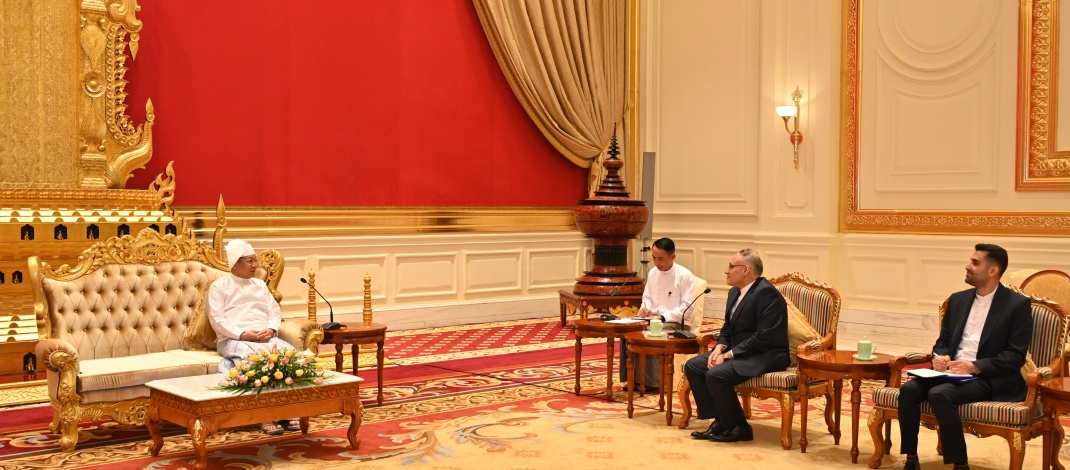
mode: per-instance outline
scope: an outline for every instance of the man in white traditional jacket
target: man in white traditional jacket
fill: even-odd
[[[294,347],[276,336],[282,319],[280,308],[264,281],[255,277],[258,266],[256,255],[252,246],[244,240],[231,240],[225,248],[231,274],[216,279],[211,285],[208,294],[209,317],[211,325],[217,336],[217,350],[222,357],[217,372],[227,372],[248,355],[262,349],[269,350],[275,345],[280,349]],[[272,435],[279,434],[284,430],[300,430],[299,422],[296,418],[272,423],[266,423],[261,426],[264,432]]]
[[[664,324],[663,331],[681,330],[682,321],[696,287],[696,278],[690,270],[674,262],[675,258],[675,244],[670,238],[664,237],[657,240],[652,244],[651,255],[655,267],[649,271],[638,316],[644,318],[659,318]],[[648,391],[656,391],[659,384],[659,374],[658,357],[648,354],[645,364],[635,364],[635,378],[642,377],[642,382]],[[619,367],[621,383],[627,383],[626,355],[627,341],[622,339],[621,344],[621,355]],[[688,325],[693,319],[687,317]]]

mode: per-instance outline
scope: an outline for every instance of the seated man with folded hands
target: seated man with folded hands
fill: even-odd
[[[769,372],[785,370],[791,361],[788,349],[788,314],[786,300],[772,284],[762,276],[763,264],[758,252],[750,249],[743,249],[732,256],[725,271],[726,283],[730,286],[724,324],[717,344],[712,351],[688,360],[684,367],[685,375],[691,386],[697,406],[699,419],[714,419],[706,431],[692,433],[692,437],[720,442],[753,441],[753,432],[746,419],[734,387],[753,377]]]
[[[255,277],[258,266],[257,258],[253,247],[243,240],[232,240],[225,247],[231,274],[216,279],[209,288],[208,299],[210,323],[217,336],[217,350],[223,358],[219,363],[218,372],[225,373],[250,354],[263,349],[269,351],[273,345],[281,349],[294,347],[276,336],[281,322],[281,310],[264,281]],[[300,421],[296,418],[261,424],[261,430],[266,434],[277,435],[286,430],[293,431],[300,430]]]

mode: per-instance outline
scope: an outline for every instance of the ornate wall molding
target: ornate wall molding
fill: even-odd
[[[1066,236],[1070,231],[1070,212],[1054,211],[1001,211],[864,209],[859,206],[859,142],[862,75],[861,71],[862,31],[861,13],[863,0],[844,0],[842,20],[843,32],[841,60],[841,119],[840,208],[839,212],[840,230],[844,232],[877,232],[963,234],[1002,234],[1028,236]],[[1030,3],[1048,3],[1049,0],[1038,0]]]
[[[226,215],[229,236],[279,236],[393,234],[430,233],[569,231],[576,230],[572,208],[490,207],[228,207]],[[216,222],[216,209],[212,207],[177,207],[187,226],[199,231],[212,229]]]
[[[1058,1],[1046,0],[1026,0],[1021,3],[1019,26],[1019,53],[1018,144],[1016,166],[1016,191],[1070,191],[1070,151],[1061,151],[1056,148],[1056,136],[1058,117],[1058,76],[1059,20]]]

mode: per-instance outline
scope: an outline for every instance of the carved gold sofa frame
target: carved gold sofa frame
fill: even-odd
[[[149,399],[145,382],[158,379],[215,373],[220,356],[210,348],[212,339],[191,339],[188,331],[207,323],[205,301],[208,284],[229,272],[221,249],[183,235],[164,235],[147,228],[135,236],[107,239],[82,252],[76,265],[53,268],[36,256],[28,259],[40,342],[35,349],[46,370],[48,395],[55,413],[49,429],[62,435],[58,444],[65,453],[73,450],[78,442],[78,422],[110,417],[122,425],[144,426]],[[280,326],[279,337],[293,345],[316,351],[324,336],[320,325],[306,319],[287,319]],[[277,301],[282,297],[276,290],[285,265],[278,251],[264,250],[257,255],[263,271],[259,272]]]

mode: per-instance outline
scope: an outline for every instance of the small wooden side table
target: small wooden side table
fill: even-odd
[[[642,294],[634,295],[626,295],[620,294],[611,296],[579,294],[565,290],[559,290],[559,294],[561,326],[565,328],[567,315],[576,314],[579,319],[587,319],[588,312],[607,311],[611,308],[627,307],[634,308],[637,312],[642,300]]]
[[[858,452],[858,439],[859,413],[861,398],[860,386],[863,379],[884,379],[887,385],[891,375],[889,363],[895,357],[887,354],[874,353],[872,359],[863,361],[853,358],[857,351],[827,350],[808,354],[798,354],[799,387],[801,415],[801,432],[800,445],[802,453],[806,452],[807,441],[808,383],[810,378],[824,379],[833,381],[835,414],[835,441],[839,443],[842,396],[842,382],[846,379],[851,380],[852,388],[851,400],[852,408],[852,446],[850,452],[853,463],[857,463]]]
[[[1064,434],[1063,428],[1058,419],[1059,413],[1070,411],[1070,378],[1060,377],[1042,381],[1038,385],[1045,415],[1043,429],[1043,447],[1042,470],[1048,470],[1054,467],[1060,470],[1064,469],[1059,460],[1059,453]]]
[[[359,345],[375,343],[377,347],[377,404],[381,406],[384,400],[383,387],[384,347],[387,325],[372,323],[368,325],[361,323],[343,323],[342,328],[331,330],[324,330],[324,339],[322,343],[335,345],[336,353],[335,359],[337,371],[341,372],[343,364],[343,348],[344,344],[350,344],[353,363],[353,375],[358,375],[359,359]]]
[[[613,383],[614,363],[614,342],[616,338],[621,338],[627,333],[641,331],[647,327],[647,322],[623,323],[612,323],[596,319],[577,319],[574,323],[575,347],[575,394],[580,396],[580,374],[583,338],[607,338],[607,379],[606,400],[612,400],[613,391],[612,387]]]
[[[674,354],[696,354],[699,350],[699,343],[697,338],[676,338],[672,336],[672,332],[663,332],[662,336],[654,337],[643,331],[626,334],[628,353],[627,361],[628,391],[628,415],[630,419],[633,414],[633,397],[636,381],[635,372],[637,356],[644,357],[648,354],[657,354],[660,360],[659,389],[659,410],[666,410],[666,425],[672,425],[672,405],[674,365]]]

